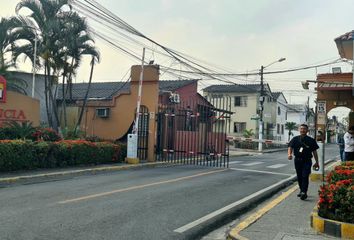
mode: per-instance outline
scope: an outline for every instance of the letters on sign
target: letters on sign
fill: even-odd
[[[22,121],[26,120],[26,118],[25,114],[23,110],[9,109],[1,109],[0,107],[0,121],[12,121],[10,120],[18,121]]]

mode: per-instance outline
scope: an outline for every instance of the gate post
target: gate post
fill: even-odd
[[[155,161],[155,156],[156,134],[156,127],[155,114],[158,108],[159,94],[159,65],[145,65],[144,70],[142,88],[141,105],[145,106],[149,111],[149,118],[148,141],[148,148],[147,161],[151,162]],[[139,81],[141,69],[141,65],[134,65],[131,69],[131,94],[138,98],[138,93]],[[139,145],[139,138],[138,143]]]

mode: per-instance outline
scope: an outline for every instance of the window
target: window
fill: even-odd
[[[238,133],[242,134],[244,131],[245,129],[246,131],[246,122],[234,122],[234,133]]]
[[[281,134],[284,134],[284,125],[281,125]]]
[[[277,134],[280,134],[280,124],[277,124]]]
[[[278,105],[278,115],[281,115],[281,109]]]
[[[243,107],[247,107],[247,96],[237,96],[233,99],[235,100],[234,105],[235,106]]]

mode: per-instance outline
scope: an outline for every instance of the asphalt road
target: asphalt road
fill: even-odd
[[[212,227],[211,223],[226,211],[224,208],[253,194],[294,174],[293,163],[286,158],[286,151],[253,156],[230,158],[230,169],[221,169],[192,166],[178,166],[127,170],[96,175],[74,177],[70,179],[25,185],[11,186],[0,189],[0,240],[37,240],[74,239],[81,240],[111,239],[194,239],[207,229]],[[327,159],[337,155],[337,146],[333,145],[327,148]],[[210,212],[215,216],[210,218]],[[234,215],[238,213],[229,213]]]

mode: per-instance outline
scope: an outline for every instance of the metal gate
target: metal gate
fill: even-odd
[[[138,146],[137,157],[141,160],[147,160],[148,150],[148,146],[149,126],[149,112],[147,107],[141,105],[140,110],[138,134]]]
[[[230,127],[231,105],[231,97],[219,96],[211,98],[202,98],[200,95],[197,100],[191,100],[187,102],[175,103],[171,103],[164,105],[160,105],[157,117],[157,134],[156,161],[166,161],[174,163],[199,165],[217,167],[228,167],[229,163],[229,144],[227,138],[227,133]]]

